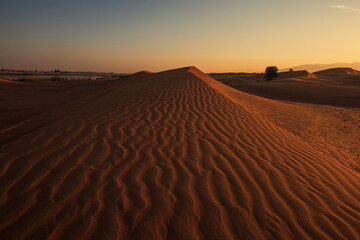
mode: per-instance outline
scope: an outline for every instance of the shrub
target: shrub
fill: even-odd
[[[264,78],[268,81],[276,79],[278,76],[278,68],[275,66],[268,66],[265,71],[265,75]]]

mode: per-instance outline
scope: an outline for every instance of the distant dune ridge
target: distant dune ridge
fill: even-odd
[[[360,71],[350,68],[330,68],[332,69],[328,69],[316,72],[315,74],[325,76],[337,76],[341,77],[348,76],[360,76]]]
[[[358,70],[360,70],[360,62],[356,62],[352,63],[342,63],[324,64],[310,64],[302,65],[291,67],[294,70],[306,70],[310,72],[314,72],[328,69],[333,68],[352,68]],[[281,71],[287,71],[291,68],[284,68],[286,69],[281,69]]]
[[[114,80],[23,83],[0,81],[0,239],[241,239],[360,239],[360,174],[349,167],[317,150],[304,140],[276,124],[261,111],[259,106],[273,101],[237,91],[215,80],[194,67],[187,67],[158,73],[141,72]]]
[[[305,70],[302,71],[285,72],[281,72],[279,75],[280,79],[285,78],[290,78],[294,79],[298,78],[306,80],[309,79],[314,79],[318,77],[316,75],[309,72]]]

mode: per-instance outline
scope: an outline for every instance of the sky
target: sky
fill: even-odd
[[[16,69],[43,70],[58,69],[76,71],[99,71],[129,73],[144,70],[157,71],[193,65],[206,72],[262,72],[268,64],[284,68],[304,64],[344,62],[360,62],[360,0],[245,0],[87,0],[13,0],[2,2],[0,9],[0,67]]]

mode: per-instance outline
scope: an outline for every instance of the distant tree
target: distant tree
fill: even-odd
[[[265,75],[264,78],[268,81],[276,79],[278,76],[278,68],[275,66],[268,66],[265,71]]]
[[[289,70],[289,72],[293,72],[294,71],[291,67]]]

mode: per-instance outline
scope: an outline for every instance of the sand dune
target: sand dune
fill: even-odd
[[[360,62],[355,62],[353,63],[343,63],[325,64],[311,64],[296,66],[292,67],[292,69],[297,70],[306,70],[312,72],[320,71],[332,68],[351,68],[360,70]],[[281,69],[281,71],[287,71],[290,69],[288,68],[286,69]]]
[[[348,68],[340,68],[338,69],[330,69],[313,74],[306,71],[283,72],[279,74],[279,78],[271,81],[265,81],[262,74],[234,75],[222,74],[212,75],[215,79],[227,85],[247,93],[267,98],[279,100],[305,103],[322,104],[344,107],[360,107],[360,74],[357,74],[358,71]]]
[[[355,70],[351,68],[332,68],[330,69],[322,70],[314,73],[314,74],[328,76],[338,76],[343,77],[347,75],[360,75],[360,71]]]
[[[335,78],[332,74],[326,77],[318,75],[310,79],[302,79],[299,77],[306,75],[306,71],[289,72],[285,74],[281,72],[280,78],[272,81],[262,81],[250,80],[251,73],[246,79],[239,75],[231,75],[227,74],[219,75],[213,75],[217,80],[241,91],[236,91],[236,97],[242,106],[246,106],[251,113],[263,118],[299,137],[313,147],[329,157],[333,158],[350,168],[359,171],[360,169],[360,126],[360,88],[356,84],[358,79],[346,74],[352,69],[330,69],[323,72],[333,73],[339,74]]]
[[[304,80],[313,79],[319,78],[316,75],[311,73],[307,71],[296,71],[290,72],[291,71],[287,72],[282,72],[279,74],[279,78],[282,79],[284,78],[289,79],[300,79]]]
[[[254,112],[250,105],[239,98],[238,92],[214,80],[194,67],[190,67],[157,73],[141,72],[118,80],[38,83],[18,83],[0,82],[0,239],[360,239],[360,174],[316,150],[299,138]]]
[[[255,95],[277,100],[319,104],[324,104],[333,106],[348,107],[356,107],[360,106],[360,87],[350,86],[340,86],[320,84],[306,83],[283,82],[266,83],[234,83],[229,85],[234,87],[242,91]]]
[[[334,69],[329,69],[313,73],[317,76],[323,79],[327,79],[331,81],[336,82],[342,85],[356,86],[360,87],[360,71],[355,70],[351,68],[332,68]]]

